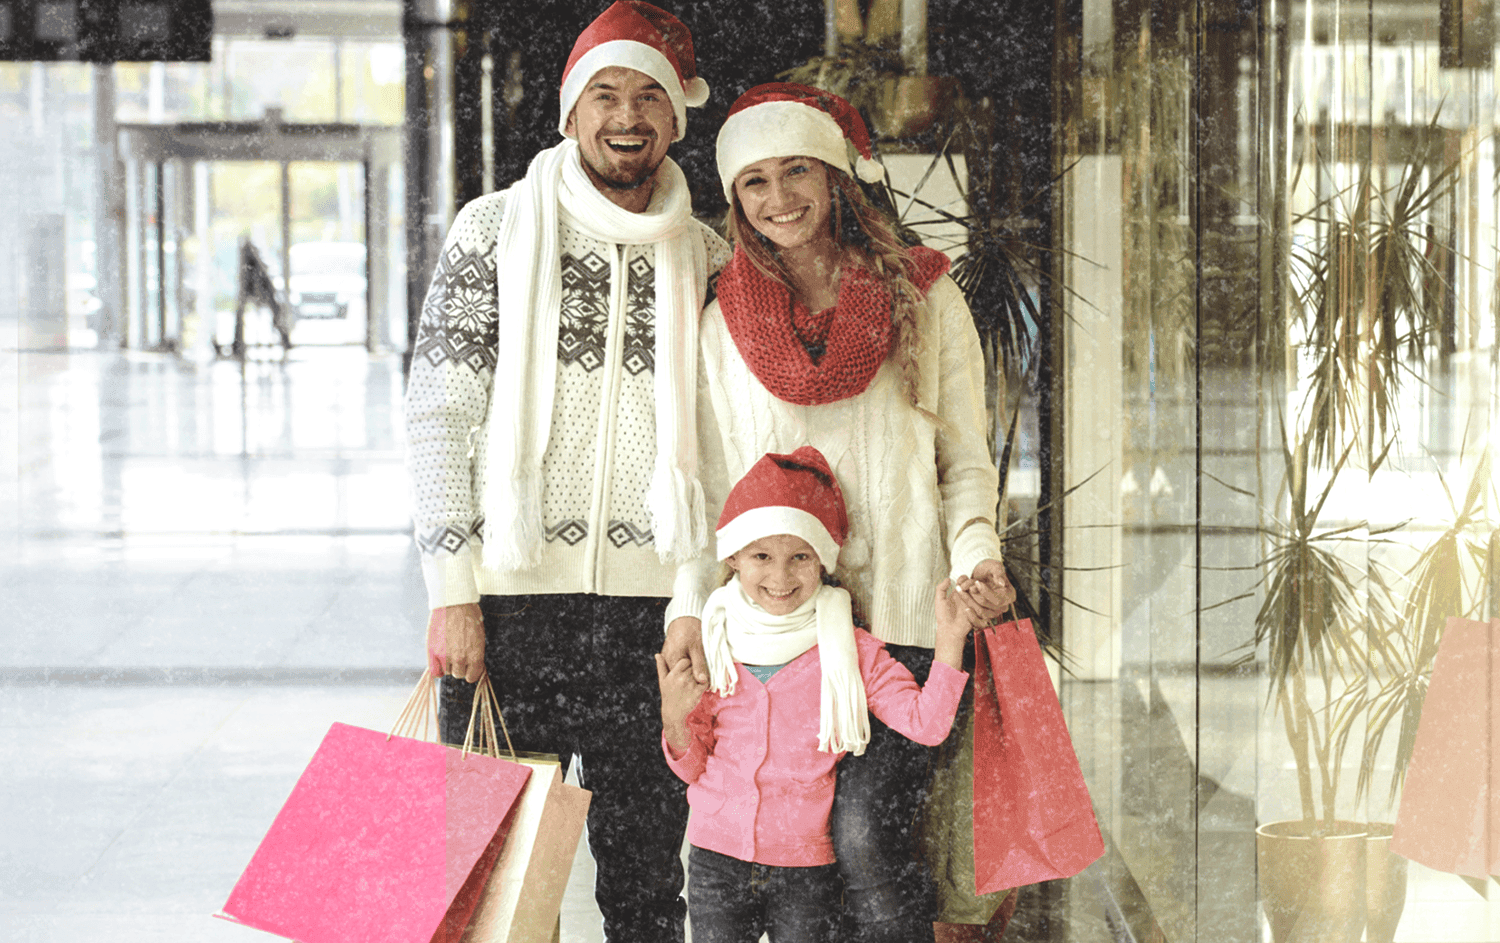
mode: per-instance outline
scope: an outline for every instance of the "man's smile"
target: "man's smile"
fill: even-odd
[[[649,137],[637,135],[607,135],[602,138],[606,145],[613,151],[620,154],[629,156],[638,155],[646,149],[651,141]]]

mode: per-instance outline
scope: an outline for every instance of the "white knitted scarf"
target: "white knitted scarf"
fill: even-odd
[[[779,617],[768,613],[745,594],[737,575],[709,596],[702,619],[704,643],[711,690],[722,696],[733,695],[736,685],[735,661],[750,665],[782,665],[818,645],[821,674],[819,751],[834,753],[846,751],[860,756],[871,738],[867,702],[854,638],[851,600],[847,590],[826,585],[790,614]]]
[[[541,463],[549,439],[555,389],[562,290],[559,239],[560,224],[606,243],[655,246],[655,409],[657,453],[646,501],[658,555],[665,562],[681,562],[697,556],[706,545],[707,531],[697,465],[695,413],[698,315],[704,303],[708,270],[706,245],[691,215],[690,191],[679,167],[668,157],[658,170],[651,202],[645,213],[633,213],[611,202],[590,180],[580,162],[577,142],[570,139],[536,155],[525,176],[508,190],[496,247],[498,298],[498,349],[488,427],[488,484],[484,498],[483,565],[510,571],[538,565],[543,536]],[[612,281],[626,277],[612,257]]]

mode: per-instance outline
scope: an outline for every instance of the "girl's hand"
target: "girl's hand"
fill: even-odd
[[[691,659],[686,657],[681,658],[669,668],[663,655],[658,653],[654,656],[662,700],[661,713],[663,728],[668,743],[677,754],[684,754],[690,744],[691,736],[686,725],[686,718],[697,705],[703,693],[708,687],[707,682],[700,682],[695,678]]]
[[[936,637],[933,658],[961,671],[964,643],[973,623],[971,603],[961,586],[969,578],[960,576],[960,587],[953,587],[953,580],[945,580],[935,589],[934,608],[936,624]]]

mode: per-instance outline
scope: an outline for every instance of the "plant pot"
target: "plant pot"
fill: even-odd
[[[1271,929],[1274,943],[1359,943],[1366,923],[1367,840],[1364,824],[1340,821],[1329,827],[1317,820],[1267,823],[1257,829],[1257,859],[1262,905]]]
[[[934,76],[893,76],[881,79],[878,94],[878,106],[871,115],[877,137],[888,140],[897,140],[918,135],[932,127],[939,115],[951,106],[957,82],[952,77]]]
[[[1385,823],[1371,824],[1337,821],[1328,829],[1319,821],[1272,822],[1257,828],[1257,855],[1262,905],[1271,928],[1274,943],[1358,943],[1368,928],[1367,943],[1391,943],[1404,906],[1407,874],[1406,860],[1390,852],[1391,826]]]
[[[1367,912],[1366,943],[1392,943],[1404,908],[1407,886],[1408,860],[1390,850],[1393,828],[1391,823],[1368,823],[1367,828],[1366,851],[1367,858],[1366,887]]]

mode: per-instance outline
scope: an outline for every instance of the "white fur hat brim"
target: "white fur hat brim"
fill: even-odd
[[[745,168],[762,160],[798,156],[814,157],[832,167],[870,183],[877,182],[885,172],[878,162],[856,155],[858,168],[850,168],[851,147],[837,121],[825,111],[811,105],[793,101],[767,101],[729,115],[718,134],[716,148],[717,165],[726,200],[733,204],[733,181]]]
[[[663,53],[649,45],[632,40],[612,40],[597,45],[580,57],[566,77],[561,87],[559,133],[570,137],[565,128],[578,100],[593,78],[600,70],[613,66],[628,68],[643,73],[658,82],[666,92],[673,108],[677,126],[675,141],[682,139],[686,128],[686,107],[700,107],[708,100],[709,87],[701,77],[695,77],[684,85],[675,68]]]
[[[812,546],[824,568],[830,572],[836,568],[839,551],[839,545],[819,518],[804,509],[778,505],[756,507],[745,511],[716,531],[716,552],[719,560],[725,560],[749,544],[764,537],[787,534],[799,537]]]

